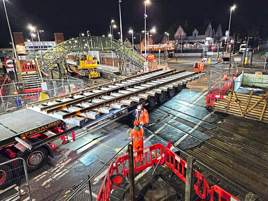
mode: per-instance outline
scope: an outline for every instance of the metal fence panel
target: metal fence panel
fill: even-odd
[[[23,84],[21,83],[10,83],[12,84],[8,84],[2,85],[3,92],[0,97],[0,113],[6,112],[21,108],[27,105],[28,104],[30,104],[39,100],[40,92],[28,93],[18,93],[18,89],[23,90]],[[47,85],[47,90],[46,92],[50,98],[54,97],[67,95],[67,94],[76,92],[84,88],[84,84],[82,80],[74,79],[54,79],[52,80],[45,80],[45,81]]]
[[[14,159],[8,160],[2,163],[0,163],[0,200],[16,200],[20,199],[20,200],[24,199],[31,200],[31,193],[29,184],[29,180],[27,170],[26,163],[24,159],[22,158],[16,158]]]

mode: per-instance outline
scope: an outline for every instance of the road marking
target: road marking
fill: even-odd
[[[93,191],[92,194],[92,196],[95,198],[97,198],[97,193],[96,195]],[[86,195],[87,194],[90,194],[89,190],[85,190]]]
[[[159,129],[155,131],[155,134],[158,134],[161,130],[165,129],[163,128],[169,124],[167,123],[169,123],[179,117],[175,116],[175,117],[171,119],[166,123],[164,123],[164,125],[159,128]]]
[[[187,137],[195,131],[203,122],[205,120],[211,116],[213,113],[214,115],[214,111],[212,112],[207,115],[201,120],[200,120],[198,124],[194,125],[196,126],[192,128],[189,132],[190,133],[187,133],[177,141],[174,145],[177,146],[185,139],[187,138],[185,137]]]
[[[206,89],[202,94],[203,95],[199,96],[200,97],[196,99],[192,104],[195,105],[199,100],[205,96],[208,92]]]
[[[108,168],[106,169],[96,177],[94,179],[93,183],[94,185],[98,183],[101,179],[105,177],[108,171]]]
[[[155,136],[152,134],[151,135],[143,141],[146,143],[147,142]]]

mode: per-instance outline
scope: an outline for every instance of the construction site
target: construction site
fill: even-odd
[[[43,32],[32,25],[28,27],[39,41],[32,39],[26,41],[22,32],[10,32],[13,48],[12,56],[6,56],[2,59],[0,77],[0,200],[7,201],[143,201],[268,201],[268,196],[268,56],[268,52],[260,46],[254,49],[249,46],[251,37],[247,37],[247,43],[241,42],[239,49],[235,49],[235,38],[230,35],[231,15],[236,8],[236,4],[230,8],[229,29],[224,37],[221,28],[217,30],[217,35],[210,22],[204,35],[199,35],[198,29],[194,29],[192,36],[187,36],[182,27],[178,28],[173,40],[169,38],[169,33],[165,31],[163,40],[158,44],[152,40],[157,29],[146,30],[147,7],[150,1],[146,0],[144,4],[145,8],[145,26],[140,39],[140,44],[135,44],[133,27],[128,32],[133,41],[124,41],[121,21],[118,41],[113,32],[117,27],[115,20],[111,19],[109,35],[93,36],[89,31],[65,40],[62,33],[54,33],[55,41],[41,42],[39,34]]]

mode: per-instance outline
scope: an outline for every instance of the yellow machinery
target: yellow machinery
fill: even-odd
[[[79,62],[78,70],[86,71],[88,74],[89,78],[93,79],[101,77],[100,74],[101,73],[96,70],[96,69],[98,65],[97,59],[96,58],[91,56],[92,55],[83,55]]]

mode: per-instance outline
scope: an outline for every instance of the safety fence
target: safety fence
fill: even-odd
[[[142,161],[134,160],[134,170],[135,174],[137,174],[149,167],[157,165],[164,165],[170,169],[185,185],[189,184],[186,175],[190,165],[186,160],[176,154],[171,150],[169,145],[166,147],[161,144],[156,144],[144,149],[143,153],[143,157]],[[193,169],[191,179],[193,182],[193,190],[195,194],[200,200],[221,201],[238,201],[239,199],[224,189],[220,186],[216,184],[209,183],[205,176],[197,169]],[[111,192],[115,193],[114,192],[119,187],[117,181],[113,178],[118,178],[118,175],[121,175],[123,179],[128,176],[129,172],[128,162],[129,158],[128,153],[122,156],[117,158],[110,166],[106,175],[104,179],[97,198],[98,201],[110,201]],[[134,156],[138,154],[141,153],[134,153]]]
[[[93,196],[93,191],[97,192],[96,191],[96,189],[92,189],[95,187],[91,184],[93,184],[95,179],[101,172],[105,171],[115,159],[118,156],[124,153],[129,143],[127,143],[109,160],[101,167],[95,171],[93,172],[79,184],[75,186],[71,189],[68,189],[67,194],[66,193],[62,200],[67,201],[89,201],[96,200],[96,196]]]
[[[31,193],[30,189],[28,176],[26,164],[25,160],[22,158],[13,158],[15,159],[7,160],[4,162],[0,163],[0,200],[22,200],[24,199],[31,200]],[[1,158],[3,162],[6,159],[2,158]]]
[[[232,89],[234,85],[233,81],[238,72],[237,68],[235,68],[232,66],[227,67],[223,65],[219,65],[221,66],[211,66],[208,70],[208,89],[209,93],[206,97],[206,106],[209,107],[213,107],[215,103],[216,99],[223,98],[223,96],[227,94],[228,91]]]
[[[51,80],[44,80],[47,89],[42,90],[42,89],[34,91],[27,93],[23,92],[24,90],[24,86],[23,88],[24,83],[20,82],[2,85],[2,92],[0,96],[0,113],[1,113],[21,108],[29,104],[43,99],[55,97],[67,95],[67,94],[76,92],[86,87],[83,81],[76,79],[55,79]],[[38,84],[41,86],[41,83]]]

